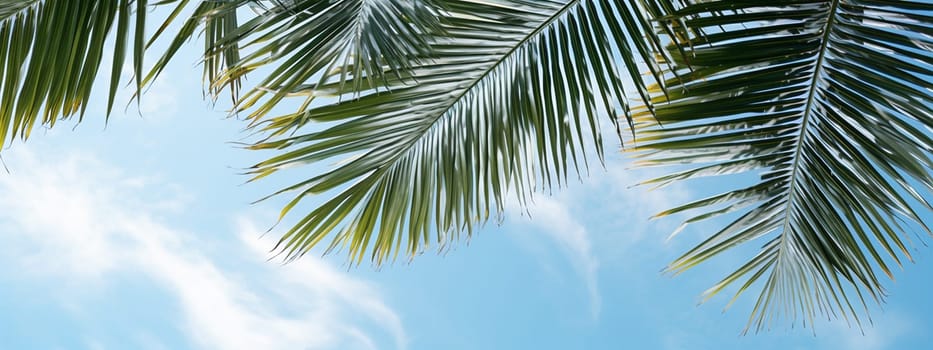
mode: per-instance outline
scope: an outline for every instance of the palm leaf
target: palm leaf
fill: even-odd
[[[24,0],[20,1],[3,1],[0,5],[0,74],[2,78],[0,97],[0,140],[27,138],[37,122],[52,127],[57,120],[77,115],[83,118],[94,82],[105,54],[104,49],[107,41],[111,39],[114,45],[107,114],[113,109],[115,93],[119,85],[123,63],[130,55],[138,89],[143,60],[142,40],[145,27],[147,0],[125,0],[85,2],[69,0]]]
[[[270,111],[292,90],[300,89],[300,85],[321,77],[326,70],[341,69],[368,78],[355,80],[355,89],[360,90],[360,84],[382,84],[383,65],[392,67],[396,74],[403,74],[414,60],[426,56],[430,47],[424,40],[422,31],[436,29],[436,16],[423,0],[389,1],[357,0],[323,1],[318,0],[272,1],[249,0],[213,1],[167,0],[162,4],[175,3],[175,9],[163,29],[193,4],[198,4],[184,23],[167,50],[150,72],[146,82],[156,77],[186,42],[198,34],[203,35],[205,47],[203,58],[206,82],[212,95],[216,97],[225,87],[230,88],[238,111],[245,110],[270,93],[272,97],[264,102],[250,116],[255,117]],[[271,69],[256,88],[250,90],[241,98],[238,92],[242,79],[260,67],[267,67]],[[238,22],[239,12],[243,7],[250,7],[256,14],[243,23]],[[241,47],[249,49],[249,55],[240,58]],[[152,40],[163,34],[161,29]]]
[[[249,0],[215,1],[168,0],[163,0],[153,4],[155,6],[174,4],[174,8],[146,44],[147,48],[163,35],[168,27],[182,14],[196,3],[192,12],[179,29],[163,54],[153,66],[143,80],[144,85],[152,82],[167,66],[181,48],[193,37],[199,34],[203,36],[205,52],[202,62],[204,71],[204,80],[209,83],[218,80],[220,74],[240,60],[239,47],[235,45],[227,45],[221,49],[216,47],[216,42],[238,28],[238,17],[236,10],[242,6],[257,3]],[[239,92],[240,80],[235,80],[226,85],[230,90],[231,96],[235,99]],[[212,88],[208,90],[212,97],[216,97],[220,92],[221,88]],[[203,26],[203,32],[197,32]]]
[[[748,325],[761,331],[781,316],[811,324],[816,316],[840,316],[861,325],[860,315],[867,311],[867,300],[881,301],[885,296],[880,274],[893,278],[891,266],[910,258],[912,232],[929,233],[933,139],[933,91],[929,82],[933,79],[933,5],[917,1],[835,1],[710,1],[684,7],[661,19],[689,49],[679,60],[680,78],[668,81],[670,103],[657,103],[653,113],[643,111],[638,118],[639,162],[644,166],[677,165],[685,169],[647,182],[658,185],[699,177],[751,172],[760,178],[748,187],[738,186],[659,214],[701,211],[684,225],[734,212],[738,217],[672,263],[667,269],[678,274],[747,241],[766,240],[758,254],[705,293],[707,299],[733,285],[737,290],[736,297],[758,284],[762,288]],[[663,127],[651,121],[655,116]]]
[[[672,7],[667,1],[641,4],[603,0],[579,1],[433,1],[373,2],[366,6],[396,6],[377,13],[383,17],[360,24],[353,20],[359,12],[344,9],[361,1],[324,2],[298,1],[263,15],[216,44],[243,43],[254,49],[214,84],[223,84],[268,64],[276,69],[237,102],[237,110],[249,112],[255,129],[267,136],[249,148],[281,150],[279,154],[254,166],[250,171],[256,180],[285,168],[345,158],[344,162],[275,194],[293,193],[294,198],[282,211],[283,218],[302,200],[327,193],[331,196],[304,216],[283,236],[278,247],[289,259],[299,257],[330,235],[329,249],[345,248],[356,263],[367,257],[377,264],[404,254],[411,257],[432,245],[445,247],[487,220],[491,212],[500,210],[510,191],[524,204],[531,192],[562,185],[573,174],[579,175],[590,158],[602,160],[603,144],[598,118],[628,115],[628,103],[623,76],[633,80],[641,96],[649,97],[640,68],[660,76],[664,68],[654,60],[661,47],[647,14]],[[272,107],[291,95],[304,102],[296,113],[269,117]],[[436,21],[420,20],[417,11],[426,11]]]

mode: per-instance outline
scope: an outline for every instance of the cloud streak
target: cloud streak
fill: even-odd
[[[602,302],[598,284],[598,275],[599,263],[593,252],[589,234],[584,226],[576,219],[567,206],[558,199],[551,197],[542,196],[536,199],[530,209],[531,215],[530,224],[538,229],[554,242],[557,247],[567,256],[574,268],[583,280],[589,298],[591,315],[595,318],[599,316]],[[511,212],[517,212],[519,208],[511,208]]]
[[[606,170],[594,167],[591,174],[582,185],[574,185],[552,196],[538,194],[529,206],[530,217],[512,219],[514,224],[531,226],[550,239],[567,258],[584,283],[589,299],[592,317],[599,318],[602,302],[599,286],[599,270],[602,260],[616,259],[623,255],[631,255],[633,247],[638,246],[652,233],[657,233],[650,244],[657,244],[634,253],[641,254],[645,251],[656,251],[665,249],[663,240],[676,224],[676,220],[666,223],[648,221],[651,216],[686,200],[689,192],[682,185],[673,185],[663,190],[650,191],[646,188],[630,188],[641,179],[651,178],[654,173],[643,170],[638,171],[627,169],[628,161],[619,157],[611,157]],[[512,200],[506,209],[509,213],[518,213],[523,210]],[[628,262],[641,257],[624,257]]]
[[[248,217],[238,218],[235,223],[237,234],[233,242],[198,241],[197,235],[168,225],[161,218],[166,207],[178,208],[178,198],[160,198],[166,187],[148,179],[133,178],[120,170],[89,157],[73,154],[42,159],[21,148],[17,153],[4,154],[15,173],[0,177],[0,224],[6,228],[5,240],[16,241],[0,249],[3,254],[16,260],[19,270],[1,272],[24,278],[64,279],[70,281],[67,293],[80,292],[72,289],[89,285],[104,288],[120,288],[110,283],[115,273],[128,272],[155,282],[179,305],[182,328],[192,343],[206,349],[377,349],[377,335],[392,339],[396,348],[404,348],[407,341],[400,317],[383,300],[376,286],[342,272],[321,260],[309,259],[285,266],[266,261],[272,242],[258,239],[260,232]],[[200,246],[221,246],[231,249],[222,257],[214,256]]]

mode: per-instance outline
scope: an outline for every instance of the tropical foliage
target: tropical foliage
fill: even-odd
[[[764,282],[750,321],[760,329],[781,315],[811,323],[818,314],[837,315],[859,322],[858,313],[869,298],[880,302],[885,295],[879,274],[893,278],[891,266],[910,258],[911,237],[915,233],[930,234],[931,162],[933,115],[933,6],[929,2],[895,1],[793,1],[745,2],[725,1],[689,5],[662,18],[674,28],[686,54],[678,59],[683,72],[668,82],[667,100],[641,116],[648,121],[637,131],[643,150],[642,165],[697,164],[676,173],[649,181],[660,185],[691,178],[747,172],[760,174],[758,181],[669,210],[661,216],[696,208],[702,212],[687,223],[737,211],[742,214],[667,267],[677,274],[739,244],[760,238],[766,240],[759,253],[705,293],[708,298],[737,283],[739,295],[758,281]]]
[[[278,153],[248,170],[254,181],[298,165],[340,163],[272,195],[293,196],[282,212],[283,219],[303,201],[324,196],[317,208],[298,214],[277,248],[292,260],[323,244],[326,250],[343,249],[355,263],[411,257],[433,246],[444,248],[500,212],[509,195],[525,205],[533,192],[563,186],[570,177],[585,175],[588,164],[604,159],[606,126],[620,139],[631,131],[637,142],[626,146],[644,166],[677,165],[673,174],[646,182],[660,186],[703,176],[751,173],[756,182],[660,213],[701,212],[687,223],[724,215],[732,221],[668,267],[677,274],[741,243],[763,238],[766,242],[758,254],[706,293],[711,297],[733,284],[739,294],[758,284],[762,290],[749,323],[760,328],[783,316],[808,322],[820,314],[856,320],[867,300],[884,298],[880,273],[893,277],[891,266],[910,258],[911,233],[929,233],[933,112],[933,5],[920,1],[774,1],[450,0],[216,0],[108,1],[34,0],[0,2],[0,87],[0,135],[4,140],[27,136],[38,120],[51,127],[57,119],[83,115],[106,48],[112,44],[108,113],[112,108],[125,59],[131,58],[132,80],[138,93],[164,69],[182,45],[199,36],[204,43],[204,77],[212,97],[229,90],[234,109],[261,138],[247,148]],[[154,39],[171,35],[168,50],[146,71],[143,54]],[[157,31],[146,34],[148,8],[166,6]],[[258,82],[240,90],[247,76]],[[284,115],[278,106],[298,106]]]
[[[0,140],[27,138],[36,123],[53,126],[58,119],[84,115],[93,85],[105,56],[105,44],[109,38],[114,48],[111,58],[111,74],[107,112],[112,111],[115,94],[119,86],[123,64],[130,55],[137,87],[141,86],[143,63],[147,3],[143,1],[106,1],[94,2],[92,7],[81,1],[25,1],[0,1],[0,76],[2,80],[0,98]]]

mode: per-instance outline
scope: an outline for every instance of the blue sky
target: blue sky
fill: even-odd
[[[699,294],[747,257],[738,251],[679,277],[664,276],[659,271],[712,226],[693,226],[672,241],[665,240],[678,223],[674,220],[646,220],[653,214],[701,193],[686,184],[655,191],[628,187],[652,173],[628,170],[623,154],[610,154],[605,171],[596,167],[585,183],[575,183],[554,196],[538,195],[530,217],[511,207],[501,225],[491,224],[441,256],[430,251],[410,262],[400,261],[377,269],[368,265],[347,267],[342,256],[309,256],[288,266],[267,258],[279,230],[262,235],[273,222],[284,198],[251,205],[254,200],[315,170],[300,168],[282,177],[247,185],[238,171],[268,155],[242,150],[230,142],[244,140],[243,124],[203,102],[195,51],[186,51],[145,96],[142,105],[114,114],[106,126],[101,115],[104,99],[92,108],[83,124],[58,124],[54,130],[36,131],[27,143],[15,142],[1,154],[10,173],[0,173],[0,295],[0,349],[514,349],[924,349],[933,339],[927,331],[933,321],[933,303],[929,299],[933,252],[920,246],[916,262],[897,273],[898,281],[890,283],[888,303],[872,310],[874,324],[862,334],[842,321],[817,323],[815,331],[781,326],[764,333],[740,336],[754,295],[749,295],[723,314],[723,297],[698,306]]]

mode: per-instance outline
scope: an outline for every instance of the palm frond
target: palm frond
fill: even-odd
[[[278,247],[289,259],[301,256],[330,235],[329,249],[345,248],[356,263],[367,257],[377,264],[397,257],[401,252],[410,257],[433,245],[443,248],[488,219],[491,212],[500,210],[510,190],[524,203],[531,192],[562,185],[572,173],[579,175],[591,157],[602,160],[603,144],[598,118],[629,114],[623,76],[633,80],[645,97],[647,92],[639,66],[662,75],[663,67],[654,60],[662,45],[646,15],[655,6],[672,6],[665,2],[642,5],[604,0],[578,1],[524,1],[434,0],[422,2],[438,22],[434,25],[420,25],[415,13],[386,18],[407,21],[403,24],[379,26],[387,32],[371,39],[382,51],[391,46],[400,52],[381,51],[384,61],[358,61],[346,51],[348,21],[339,1],[306,13],[293,24],[271,27],[252,42],[260,46],[229,70],[236,73],[267,64],[282,64],[254,90],[244,95],[237,108],[250,110],[255,127],[268,137],[250,148],[283,150],[281,154],[254,166],[250,172],[258,179],[290,166],[314,164],[341,157],[347,161],[275,194],[292,193],[296,197],[281,211],[284,217],[300,201],[329,192],[334,194],[298,221],[282,238]],[[297,113],[268,117],[270,108],[288,95],[305,101]],[[283,21],[261,20],[241,26],[246,33],[250,28]],[[321,36],[317,41],[293,40],[306,32]],[[402,2],[398,10],[412,11],[413,2]],[[410,30],[429,50],[402,32]],[[318,23],[312,33],[303,23]],[[272,95],[257,105],[267,91]]]
[[[766,240],[759,253],[704,294],[708,298],[733,285],[737,290],[736,297],[758,284],[762,288],[748,324],[761,331],[781,316],[811,324],[816,316],[840,316],[861,325],[860,314],[867,314],[867,300],[881,301],[885,294],[880,274],[893,278],[891,266],[910,258],[911,234],[921,232],[929,234],[933,137],[933,87],[933,6],[924,1],[829,1],[710,1],[687,6],[662,18],[688,49],[679,62],[680,78],[668,81],[669,103],[656,103],[653,117],[645,111],[639,117],[638,135],[641,165],[678,165],[687,169],[647,182],[658,185],[699,177],[751,172],[760,176],[756,184],[736,188],[671,209],[660,216],[692,210],[702,211],[686,224],[734,212],[738,217],[668,266],[668,270],[677,274],[743,243],[755,240]],[[663,127],[651,121],[655,116]]]
[[[219,1],[195,1],[197,6],[176,35],[168,50],[152,69],[147,80],[156,77],[186,41],[199,34],[203,34],[205,46],[203,61],[209,92],[215,96],[225,88],[230,88],[239,112],[245,110],[271,93],[271,97],[252,113],[253,117],[264,114],[273,108],[291,91],[308,82],[325,76],[328,70],[340,70],[368,78],[354,80],[358,91],[361,84],[376,85],[385,80],[383,66],[388,66],[397,74],[403,74],[415,60],[427,57],[429,46],[424,40],[424,32],[437,29],[436,16],[424,0],[385,1],[377,0],[348,0],[330,1],[308,0],[271,1],[251,0]],[[251,89],[241,98],[238,93],[242,79],[252,72],[263,67],[272,68],[255,89]],[[193,3],[189,0],[169,0],[164,3],[176,3],[176,8],[166,26]],[[248,6],[256,13],[244,23],[238,23],[238,11]],[[248,49],[249,55],[240,58],[240,49]]]
[[[0,20],[6,20],[16,15],[30,7],[35,5],[41,0],[23,0],[21,1],[5,1],[0,4]]]
[[[138,89],[143,60],[142,46],[147,10],[147,0],[131,0],[86,2],[67,0],[4,1],[0,6],[0,74],[2,78],[0,97],[0,141],[20,137],[26,140],[37,122],[52,127],[57,120],[77,115],[82,118],[87,107],[93,84],[105,55],[104,48],[108,40],[113,40],[112,67],[107,114],[112,110],[116,91],[119,85],[123,63],[129,55],[132,60],[131,65],[136,75]]]
[[[204,81],[208,83],[219,80],[220,74],[240,60],[239,45],[227,45],[221,49],[216,46],[217,41],[238,29],[238,15],[236,10],[242,6],[257,3],[252,0],[208,1],[195,0],[196,5],[189,16],[182,24],[163,53],[142,81],[144,85],[150,83],[163,71],[178,52],[190,39],[199,34],[203,36],[204,44],[204,55],[202,59],[204,74]],[[173,4],[174,8],[146,44],[147,49],[164,34],[166,29],[193,5],[192,0],[163,0],[152,5],[159,6]],[[234,102],[238,95],[241,83],[238,79],[227,84]],[[211,96],[216,98],[220,93],[222,88],[217,88],[209,86],[209,92]],[[203,29],[200,33],[199,28]]]

